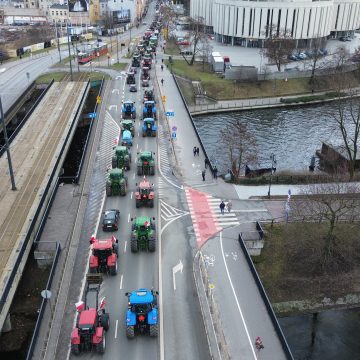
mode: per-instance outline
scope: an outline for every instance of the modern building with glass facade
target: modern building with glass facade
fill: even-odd
[[[212,29],[218,41],[234,45],[249,46],[262,46],[263,40],[269,36],[269,29],[279,32],[285,32],[298,42],[298,46],[310,45],[311,39],[331,37],[335,38],[353,34],[354,31],[360,27],[360,0],[279,0],[275,1],[267,0],[190,0],[190,16],[195,19],[201,18],[208,27]]]

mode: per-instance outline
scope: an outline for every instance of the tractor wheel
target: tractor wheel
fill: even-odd
[[[136,208],[140,208],[141,204],[141,201],[140,200],[136,200]]]
[[[97,268],[95,267],[89,267],[89,273],[97,273]]]
[[[136,238],[131,238],[131,252],[138,252],[138,242]]]
[[[110,318],[108,313],[103,313],[100,318],[101,324],[105,331],[108,331],[110,326]]]
[[[149,333],[151,337],[158,337],[158,324],[153,324],[155,325],[150,325],[150,328]]]
[[[124,166],[126,170],[130,170],[130,157],[128,160],[127,158],[124,162]]]
[[[113,170],[115,168],[117,168],[117,158],[115,155],[112,159],[112,166]]]
[[[118,270],[117,261],[114,266],[109,267],[109,271],[111,276],[115,276],[117,274]]]
[[[155,170],[154,166],[150,166],[149,169],[149,175],[154,175],[155,174]]]
[[[149,202],[149,207],[152,208],[154,207],[154,201],[152,198]]]
[[[151,252],[155,252],[156,250],[156,241],[154,237],[153,239],[149,239],[148,244],[148,250]]]
[[[71,344],[71,353],[75,355],[79,355],[80,353],[80,351],[79,344]]]
[[[114,244],[113,246],[114,252],[118,257],[118,244]]]
[[[98,344],[96,346],[96,352],[102,354],[106,353],[105,352],[106,344],[105,335],[104,333],[102,341]]]
[[[126,329],[126,334],[127,338],[131,339],[135,337],[135,330],[134,326],[127,326]]]
[[[110,184],[106,184],[106,194],[107,196],[111,196],[112,194],[112,189]]]
[[[144,130],[142,133],[142,137],[146,137],[146,132]]]
[[[138,176],[142,176],[143,174],[143,167],[142,166],[138,166],[137,168],[137,172]]]
[[[152,137],[156,137],[156,131],[152,131]]]
[[[126,183],[124,182],[120,184],[120,193],[122,196],[126,196]]]

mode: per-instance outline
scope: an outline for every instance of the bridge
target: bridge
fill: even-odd
[[[8,313],[12,300],[26,263],[38,225],[52,189],[61,170],[61,166],[71,142],[86,96],[89,90],[89,84],[84,77],[79,82],[69,82],[67,78],[59,83],[53,83],[22,129],[11,144],[10,149],[16,184],[16,190],[12,190],[8,168],[8,161],[5,153],[0,159],[0,295],[0,329],[6,329],[9,320]]]

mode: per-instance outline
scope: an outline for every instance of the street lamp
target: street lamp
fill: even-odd
[[[68,44],[68,48],[70,64],[70,73],[71,81],[73,81],[73,77],[72,66],[71,58],[70,43],[70,34],[71,28],[69,27],[69,23],[67,22],[66,26],[67,30]]]
[[[276,158],[274,153],[273,152],[270,156],[271,162],[272,160],[271,170],[269,186],[268,193],[268,197],[270,200],[270,195],[272,180],[272,176],[275,171],[276,171],[276,166],[275,168],[277,161],[276,163]]]

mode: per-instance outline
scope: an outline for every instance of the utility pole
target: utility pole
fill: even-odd
[[[67,23],[67,29],[68,45],[69,58],[70,64],[70,71],[71,81],[73,81],[73,77],[72,66],[71,57],[70,42],[71,38],[70,40],[70,32],[69,23]]]
[[[61,58],[61,54],[59,40],[57,24],[57,22],[58,21],[54,20],[55,22],[55,26],[56,34],[57,44],[59,55],[59,61],[61,64],[62,59]]]
[[[6,127],[3,110],[1,98],[0,96],[0,110],[1,120],[3,124],[3,131],[4,135],[5,145],[4,145],[6,149],[8,162],[10,177],[11,178],[12,190],[17,190],[12,166],[11,157],[8,140],[7,132]]]
[[[118,33],[116,34],[116,38],[117,52],[117,63],[119,63],[119,59],[118,46]]]
[[[271,161],[272,161],[271,168],[270,180],[269,185],[268,193],[268,197],[270,200],[270,195],[272,180],[273,172],[277,171],[276,170],[275,165],[276,167],[276,158],[274,153],[272,153],[270,157]]]

